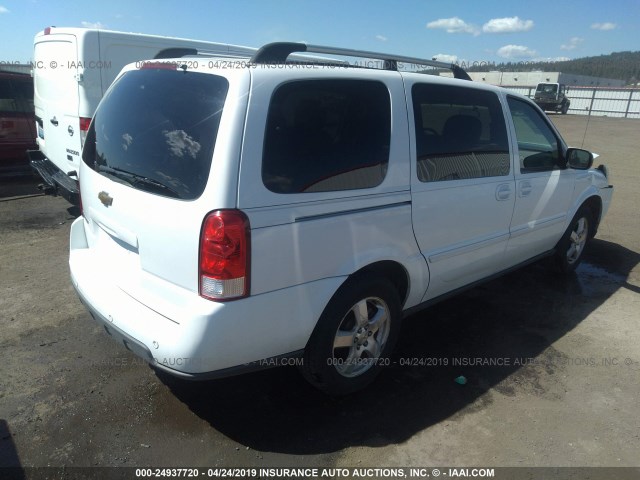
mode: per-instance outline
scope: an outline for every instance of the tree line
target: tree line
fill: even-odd
[[[495,71],[505,71],[524,72],[541,70],[542,71],[557,71],[568,74],[583,75],[612,79],[623,80],[629,85],[634,85],[640,83],[640,51],[625,51],[623,52],[616,52],[606,55],[587,57],[564,61],[546,62],[507,62],[483,66],[471,66],[465,69],[470,72]]]

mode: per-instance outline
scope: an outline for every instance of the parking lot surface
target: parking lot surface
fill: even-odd
[[[328,398],[308,385],[294,367],[284,367],[206,383],[185,383],[156,374],[148,365],[111,340],[81,305],[70,284],[67,264],[69,227],[78,213],[62,199],[40,195],[33,178],[0,180],[0,465],[29,466],[347,466],[639,466],[640,450],[640,328],[640,191],[638,120],[552,115],[552,119],[571,146],[583,146],[602,155],[595,162],[608,165],[615,188],[613,203],[579,271],[567,280],[554,275],[542,262],[474,289],[406,319],[392,366],[384,371],[378,381],[361,393],[340,399]]]

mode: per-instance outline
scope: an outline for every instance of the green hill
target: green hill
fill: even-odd
[[[508,62],[479,67],[469,67],[465,69],[470,72],[478,72],[491,70],[524,72],[529,71],[557,71],[568,74],[583,75],[623,80],[629,84],[640,82],[640,51],[626,51],[624,52],[615,52],[608,55],[604,55],[580,58],[566,61],[550,62]]]

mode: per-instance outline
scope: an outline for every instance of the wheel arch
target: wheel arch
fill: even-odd
[[[591,185],[583,192],[573,204],[572,208],[568,213],[566,220],[565,228],[567,228],[572,219],[579,210],[581,208],[585,207],[589,208],[593,215],[594,225],[592,236],[596,234],[603,212],[603,201],[596,186]]]
[[[596,235],[602,215],[602,198],[598,195],[592,195],[583,201],[580,208],[583,206],[587,207],[591,212],[593,216],[594,223],[594,227],[591,233],[591,239]]]
[[[397,290],[401,305],[404,306],[408,298],[410,287],[409,273],[403,265],[395,261],[389,260],[383,260],[372,263],[361,268],[352,274],[347,278],[347,282],[359,277],[366,276],[377,276],[388,279],[394,286]]]

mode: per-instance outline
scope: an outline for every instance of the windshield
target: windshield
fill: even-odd
[[[222,77],[201,73],[162,69],[144,69],[127,72],[111,88],[101,103],[91,124],[83,154],[83,160],[91,168],[110,178],[156,194],[189,200],[199,197],[203,192],[207,182],[220,119],[228,88],[228,81]]]

